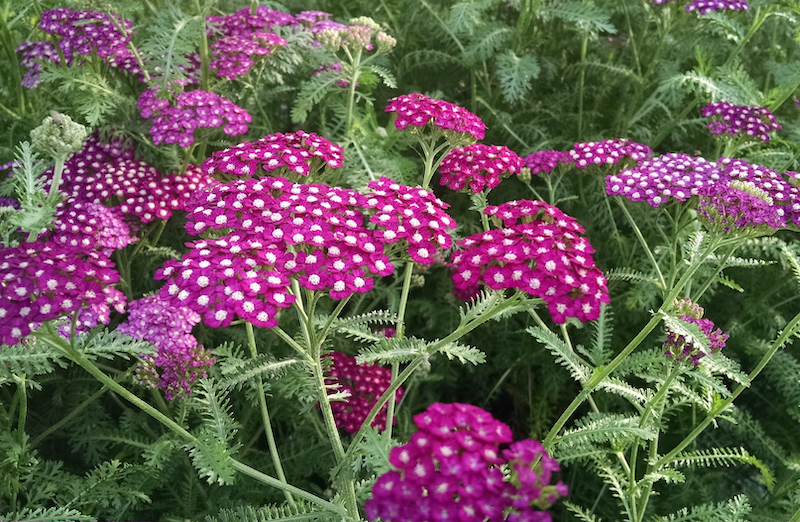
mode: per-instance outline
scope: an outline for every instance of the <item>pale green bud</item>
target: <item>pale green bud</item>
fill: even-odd
[[[52,111],[50,115],[44,119],[41,125],[31,131],[31,140],[34,148],[58,160],[64,161],[69,155],[82,149],[83,144],[87,137],[86,127],[73,121],[69,116]]]

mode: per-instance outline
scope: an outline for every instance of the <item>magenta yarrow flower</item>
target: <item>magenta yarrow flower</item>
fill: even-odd
[[[115,250],[121,249],[137,241],[137,237],[131,235],[130,227],[124,222],[122,212],[117,208],[110,208],[100,204],[71,199],[60,202],[52,221],[53,229],[44,234],[52,242],[71,248],[85,251],[94,250],[99,251],[107,257],[111,256]]]
[[[715,331],[715,324],[708,319],[703,318],[703,308],[687,299],[674,301],[673,306],[674,310],[680,314],[679,319],[684,322],[697,325],[708,338],[709,342],[708,350],[698,344],[691,338],[674,331],[667,329],[667,338],[664,343],[665,355],[678,364],[689,360],[694,366],[698,365],[701,358],[712,353],[716,353],[725,347],[729,335],[722,332],[718,327]]]
[[[337,427],[342,428],[349,433],[355,433],[360,429],[369,413],[378,400],[391,384],[391,370],[382,367],[375,364],[358,364],[355,358],[340,352],[332,352],[324,356],[330,359],[330,365],[325,384],[336,385],[335,393],[344,393],[348,395],[347,399],[331,401],[331,407]],[[387,408],[385,404],[370,425],[382,431],[386,424]],[[402,387],[395,392],[395,400],[400,402],[405,392]]]
[[[257,31],[248,36],[227,36],[219,39],[211,45],[211,49],[213,57],[209,65],[210,69],[215,70],[218,77],[234,80],[239,77],[247,74],[255,63],[254,57],[271,55],[276,49],[287,46],[287,41],[274,33],[263,32]]]
[[[486,126],[478,116],[459,106],[442,100],[433,99],[426,95],[420,93],[405,94],[390,100],[384,111],[398,114],[395,123],[396,129],[403,130],[410,125],[414,127],[423,128],[427,126],[445,131],[451,131],[459,135],[462,139],[468,135],[472,136],[476,141],[484,138]]]
[[[477,233],[458,242],[459,249],[452,256],[453,279],[456,288],[464,291],[482,283],[493,289],[515,288],[544,300],[554,321],[563,324],[568,317],[575,317],[581,321],[594,320],[599,316],[600,304],[609,302],[606,277],[595,265],[592,255],[594,250],[582,234],[584,230],[578,222],[555,207],[542,201],[510,201],[499,206],[487,206],[483,213],[501,220],[503,228]]]
[[[380,180],[368,182],[368,186],[372,191],[368,193],[364,206],[370,214],[369,220],[375,227],[375,234],[379,241],[385,244],[401,243],[402,247],[415,262],[428,265],[442,259],[443,251],[452,248],[452,237],[448,231],[456,228],[457,224],[445,211],[448,206],[429,191],[420,188],[401,185],[384,176]]]
[[[60,36],[59,45],[68,64],[72,64],[76,53],[86,56],[96,55],[112,66],[137,75],[143,73],[129,47],[131,30],[133,26],[132,22],[116,17],[113,22],[107,14],[91,11],[81,11],[64,8],[57,8],[42,13],[39,28],[47,33]],[[122,34],[116,26],[122,26],[127,34]]]
[[[301,130],[293,133],[277,133],[266,136],[254,142],[244,142],[225,150],[213,153],[202,165],[203,171],[213,176],[221,176],[226,179],[243,176],[250,177],[265,173],[307,176],[321,172],[328,168],[337,169],[342,167],[344,161],[343,148],[314,133],[307,133]]]
[[[53,43],[48,41],[33,41],[25,40],[16,48],[16,52],[20,54],[19,64],[25,69],[21,85],[29,89],[35,88],[40,82],[41,62],[48,62],[60,64],[61,60],[57,50]]]
[[[549,514],[543,518],[542,513],[553,505],[559,498],[567,496],[568,492],[568,487],[560,481],[555,484],[551,484],[553,473],[560,471],[559,463],[548,454],[541,443],[530,439],[511,443],[509,448],[502,451],[503,457],[508,460],[511,471],[511,482],[517,490],[512,497],[512,506],[513,510],[508,516],[506,520],[510,522],[519,522],[533,520],[549,520]]]
[[[750,8],[749,4],[744,0],[693,0],[685,9],[686,12],[697,11],[699,14],[704,15],[712,11],[737,10],[749,10]]]
[[[575,168],[583,169],[591,165],[605,165],[616,164],[628,157],[636,163],[650,158],[653,152],[651,148],[646,145],[623,139],[609,139],[598,142],[587,142],[575,143],[573,148],[569,153]]]
[[[114,263],[98,251],[81,251],[50,242],[32,242],[13,247],[0,248],[0,342],[10,345],[16,344],[31,332],[33,326],[80,310],[77,324],[81,328],[91,328],[99,322],[109,324],[111,307],[120,312],[124,310],[125,296],[111,285],[119,280],[119,275],[114,269]]]
[[[153,118],[153,124],[149,130],[155,145],[163,143],[170,144],[175,143],[184,148],[191,146],[194,141],[194,130],[198,128],[214,128],[223,126],[225,134],[232,136],[246,133],[252,118],[246,111],[229,100],[214,93],[197,89],[179,94],[174,105],[170,105],[168,101],[157,98],[155,89],[146,90],[140,95],[137,106],[141,111],[142,118]]]
[[[329,20],[332,16],[331,14],[326,12],[320,11],[304,11],[294,16],[296,21],[302,24],[307,27],[312,27],[322,21]]]
[[[191,384],[201,377],[208,377],[205,369],[215,363],[215,358],[199,344],[191,333],[192,327],[200,321],[200,315],[185,307],[174,306],[157,296],[144,297],[129,304],[127,321],[117,327],[117,331],[137,339],[142,339],[156,346],[157,352],[155,356],[144,355],[136,370],[140,384],[164,389],[167,400],[187,397],[191,392]],[[145,376],[155,376],[154,380]]]
[[[512,445],[502,456],[498,446],[512,441],[512,433],[507,425],[494,419],[488,412],[468,404],[436,404],[413,418],[419,429],[406,444],[392,448],[388,461],[395,468],[378,478],[372,489],[372,498],[365,503],[366,519],[399,522],[464,522],[503,521],[507,513],[510,520],[551,520],[550,515],[531,506],[535,487],[552,499],[551,488],[557,494],[566,494],[566,487],[561,483],[551,486],[552,473],[559,466],[532,440]],[[509,463],[512,469],[509,478],[505,476],[502,467]],[[541,458],[541,464],[537,469],[534,461]]]
[[[774,115],[767,108],[754,106],[737,106],[725,101],[710,103],[701,110],[702,116],[713,119],[707,126],[713,134],[727,134],[732,136],[742,134],[758,139],[766,143],[770,140],[769,133],[782,129]]]
[[[528,168],[532,174],[548,173],[553,171],[557,167],[559,163],[567,165],[572,164],[573,160],[571,154],[567,152],[552,150],[538,151],[528,155],[524,159],[524,166]]]
[[[466,146],[453,149],[444,157],[438,169],[441,174],[440,184],[456,191],[464,190],[468,184],[468,191],[479,193],[486,189],[492,189],[499,185],[501,178],[520,173],[522,166],[522,161],[517,154],[504,146],[476,144]]]
[[[292,15],[264,6],[258,5],[253,15],[250,7],[241,9],[232,14],[221,16],[210,16],[206,18],[208,25],[207,35],[211,37],[216,35],[229,36],[241,36],[247,38],[258,32],[267,32],[276,27],[297,25],[298,21]]]

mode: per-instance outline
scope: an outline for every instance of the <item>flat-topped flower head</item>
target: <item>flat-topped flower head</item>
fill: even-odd
[[[293,133],[277,133],[266,136],[254,142],[244,142],[225,150],[216,152],[202,164],[204,172],[219,179],[226,180],[242,177],[250,177],[283,175],[297,179],[301,176],[308,176],[316,174],[323,174],[329,169],[337,169],[342,167],[344,161],[343,148],[320,136],[300,130]]]
[[[430,191],[417,187],[408,187],[395,182],[389,178],[383,177],[379,180],[369,182],[368,187],[372,190],[367,194],[364,205],[370,215],[369,221],[375,226],[375,235],[381,243],[390,244],[401,243],[403,249],[415,262],[428,265],[442,259],[442,252],[452,247],[452,238],[449,231],[456,228],[457,224],[444,210],[449,207]]]
[[[745,135],[766,143],[770,140],[769,133],[782,129],[774,115],[767,108],[754,106],[738,106],[725,101],[708,103],[701,111],[702,116],[710,118],[711,122],[707,126],[712,134]]]
[[[232,136],[246,133],[252,118],[245,110],[215,93],[197,89],[179,94],[173,106],[166,100],[156,98],[156,90],[146,90],[140,95],[137,105],[143,118],[154,118],[150,131],[154,144],[158,145],[162,143],[171,144],[177,143],[181,147],[186,148],[194,144],[194,131],[198,128],[213,128],[222,127],[225,134]]]
[[[42,12],[39,28],[45,32],[59,37],[59,46],[69,66],[73,63],[75,54],[87,56],[96,55],[112,66],[140,76],[142,71],[129,47],[132,22],[119,18],[114,15],[91,11],[73,10],[64,7]],[[121,33],[118,27],[125,28],[125,34]],[[117,18],[113,21],[108,16]]]
[[[109,258],[115,250],[123,248],[137,241],[137,237],[131,235],[130,227],[123,219],[123,213],[117,208],[111,208],[100,204],[70,199],[59,204],[52,222],[53,229],[45,233],[45,237],[51,241],[76,250],[97,250]]]
[[[49,41],[34,41],[26,40],[16,48],[16,52],[20,54],[20,58],[19,63],[25,70],[21,83],[23,87],[30,89],[35,88],[40,83],[41,65],[42,61],[61,65],[61,60],[55,45]]]
[[[349,433],[356,433],[361,427],[372,408],[381,396],[391,384],[391,370],[374,364],[358,364],[355,358],[340,352],[332,352],[324,356],[330,359],[330,366],[327,373],[326,384],[333,385],[338,385],[332,392],[348,394],[347,398],[330,402],[337,428],[343,428]],[[387,408],[385,404],[370,425],[381,431],[386,425]],[[395,393],[396,402],[401,400],[405,392],[401,386]]]
[[[531,520],[550,521],[550,516],[533,504],[536,488],[545,498],[537,500],[540,504],[566,494],[566,487],[561,483],[551,486],[552,473],[558,470],[558,465],[541,447],[540,443],[530,440],[515,443],[501,453],[499,446],[512,441],[511,429],[480,408],[467,404],[435,404],[413,418],[418,430],[408,443],[392,448],[388,459],[394,469],[379,477],[372,489],[372,498],[365,503],[367,520],[390,520],[394,522],[443,521],[475,521]],[[511,473],[506,477],[503,467],[511,467]]]
[[[474,234],[458,242],[459,249],[453,254],[451,265],[455,287],[463,291],[482,283],[493,289],[516,288],[544,300],[555,322],[562,323],[569,317],[576,317],[579,321],[595,320],[599,315],[601,303],[609,303],[606,278],[596,266],[592,256],[594,250],[582,234],[584,230],[575,219],[543,201],[510,201],[500,206],[487,206],[484,212],[500,221],[502,228]]]
[[[456,191],[466,190],[475,193],[479,193],[486,189],[492,189],[499,185],[501,178],[520,173],[522,166],[522,161],[517,154],[504,146],[476,144],[466,146],[453,149],[444,157],[438,169],[441,174],[440,184]]]
[[[217,35],[228,36],[240,36],[248,38],[258,32],[269,32],[273,28],[285,26],[294,26],[298,24],[298,20],[293,15],[264,6],[257,5],[254,14],[250,7],[243,8],[229,15],[207,17],[208,27],[207,32],[210,37]]]
[[[16,344],[31,332],[32,326],[80,311],[77,325],[80,331],[93,327],[99,322],[109,324],[111,307],[122,313],[124,309],[126,296],[112,286],[120,279],[112,262],[100,252],[92,250],[81,251],[51,242],[32,242],[13,247],[0,248],[0,342],[10,345]]]
[[[694,366],[698,365],[701,358],[712,353],[716,353],[725,347],[729,335],[722,332],[719,328],[715,328],[714,323],[708,319],[703,318],[704,309],[687,299],[673,301],[673,309],[680,315],[679,320],[688,324],[696,325],[708,339],[708,347],[703,346],[697,339],[678,324],[667,328],[667,338],[664,343],[665,355],[677,363],[681,363],[690,361]]]
[[[139,384],[150,384],[164,390],[167,400],[187,397],[191,392],[191,384],[199,378],[208,376],[205,369],[214,363],[215,358],[200,345],[191,333],[192,327],[201,321],[199,314],[185,307],[172,305],[157,295],[144,297],[129,303],[127,321],[116,327],[119,332],[137,339],[142,339],[156,346],[157,352],[155,356],[145,356],[136,371],[140,374]],[[147,373],[153,374],[156,378],[151,381],[140,378]]]
[[[524,166],[530,170],[531,174],[549,173],[556,169],[559,163],[566,165],[573,164],[574,160],[569,152],[565,152],[553,150],[538,151],[528,155],[524,159]]]
[[[624,169],[617,174],[606,176],[606,191],[609,196],[620,195],[634,202],[646,201],[654,208],[671,199],[685,201],[699,194],[701,190],[713,186],[725,177],[715,162],[708,161],[701,157],[696,157],[683,153],[670,153],[643,162],[631,169]]]
[[[626,159],[631,159],[634,163],[649,159],[654,151],[646,145],[623,139],[609,139],[598,142],[587,142],[575,143],[573,148],[569,153],[575,168],[583,169],[591,165],[605,165],[616,164]]]
[[[450,141],[466,144],[475,140],[480,140],[484,138],[486,126],[478,116],[459,106],[442,100],[438,100],[420,93],[413,93],[404,95],[391,99],[386,107],[386,112],[396,113],[397,117],[394,122],[397,129],[402,130],[406,129],[409,125],[423,132],[425,128],[443,130]],[[449,136],[446,131],[450,131]]]
[[[219,39],[210,46],[213,57],[209,64],[209,68],[216,71],[218,77],[234,80],[247,74],[258,58],[270,55],[276,50],[287,45],[287,41],[281,37],[273,33],[256,31],[246,36],[226,36]]]
[[[696,11],[702,15],[708,14],[709,12],[730,10],[734,11],[741,10],[749,10],[750,8],[749,4],[744,0],[693,0],[685,9],[686,12]]]

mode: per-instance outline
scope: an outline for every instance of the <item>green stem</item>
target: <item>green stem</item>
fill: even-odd
[[[360,64],[362,52],[361,47],[356,51],[355,55],[351,55],[348,49],[345,47],[345,52],[351,60],[352,73],[350,80],[349,90],[348,109],[346,121],[345,132],[346,136],[351,136],[353,130],[353,126],[355,102],[355,93],[357,82],[359,76],[361,64]]]
[[[48,323],[44,327],[48,334],[37,337],[40,341],[46,343],[63,354],[117,394],[143,411],[186,440],[199,446],[203,444],[182,426],[125,388],[100,370],[95,364],[57,335]],[[341,507],[294,486],[286,484],[275,478],[258,471],[235,459],[228,457],[233,468],[265,484],[282,490],[286,490],[327,510],[340,515],[347,515],[346,510]]]
[[[583,113],[584,97],[585,75],[585,65],[588,43],[588,34],[585,34],[582,41],[581,54],[581,67],[578,97],[578,112],[577,135],[577,141],[581,141],[583,130]]]
[[[405,325],[404,321],[414,264],[412,261],[408,261],[406,265],[398,312],[398,317],[396,323],[396,330],[395,337],[403,340],[405,332]],[[389,437],[391,437],[392,430],[395,411],[396,395],[392,394],[389,399],[387,408],[386,429]],[[397,377],[399,370],[399,363],[392,363],[391,378],[392,382]]]
[[[285,484],[288,484],[276,445],[270,419],[261,375],[256,376],[256,385],[263,425],[267,440],[270,454],[279,480]],[[245,324],[250,352],[253,359],[257,358],[257,350],[255,337],[252,324],[247,320]],[[295,506],[294,500],[291,494],[288,490],[284,489],[283,491],[287,501],[291,506]]]
[[[666,290],[667,284],[659,265],[655,258],[653,253],[638,226],[626,206],[624,198],[615,198],[630,224],[636,236],[643,248],[647,256],[654,268],[661,284],[662,289]]]
[[[620,365],[644,340],[661,321],[661,315],[657,312],[642,329],[616,357],[606,366],[597,367],[594,373],[588,382],[584,384],[584,388],[561,415],[545,438],[542,442],[547,450],[551,451],[559,432],[582,403],[587,399],[594,389]],[[705,260],[718,245],[718,241],[712,241],[703,253],[695,259],[679,281],[667,296],[659,310],[659,312],[671,306],[672,301],[679,295],[684,286],[688,283]]]
[[[704,420],[672,450],[657,461],[653,466],[656,470],[670,461],[679,453],[693,442],[716,418],[721,413],[750,385],[741,384],[727,399],[714,404]],[[795,335],[800,331],[800,313],[794,316],[776,339],[757,365],[748,376],[748,382],[752,383],[778,350]]]
[[[26,424],[28,408],[27,395],[25,380],[25,375],[21,376],[14,376],[14,379],[17,383],[18,388],[17,392],[19,395],[19,410],[17,430],[20,433],[24,432]]]

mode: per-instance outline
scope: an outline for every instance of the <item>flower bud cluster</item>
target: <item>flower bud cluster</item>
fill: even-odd
[[[213,153],[203,164],[203,171],[210,175],[224,179],[231,179],[242,176],[253,177],[260,173],[259,168],[273,175],[279,174],[306,176],[317,173],[326,168],[341,168],[344,160],[343,148],[314,133],[307,133],[301,130],[293,133],[277,133],[266,136],[254,142],[243,142],[231,148]]]
[[[758,139],[766,143],[770,140],[769,133],[782,129],[774,115],[767,108],[754,106],[737,106],[725,101],[708,103],[701,111],[702,116],[713,119],[707,126],[713,135],[727,134],[732,136],[742,134]]]
[[[130,49],[130,35],[133,25],[129,20],[124,20],[117,17],[112,21],[107,14],[91,11],[72,10],[67,8],[57,8],[43,13],[38,27],[46,33],[60,36],[59,45],[68,65],[72,64],[76,53],[86,56],[95,55],[103,59],[110,65],[137,75],[143,73]],[[125,34],[121,33],[117,26],[125,28]]]
[[[468,183],[470,191],[477,194],[486,189],[492,189],[499,185],[501,178],[520,173],[522,165],[522,161],[517,154],[504,146],[477,144],[452,149],[443,159],[438,170],[442,174],[440,184],[456,191],[464,190]]]
[[[548,173],[553,171],[557,167],[559,163],[569,165],[573,163],[571,153],[554,150],[541,150],[528,155],[524,159],[524,166],[528,168],[532,174]]]
[[[687,299],[677,300],[673,303],[673,309],[678,313],[682,313],[679,318],[684,322],[697,325],[700,329],[709,339],[709,351],[707,351],[690,337],[689,338],[681,333],[667,329],[667,338],[664,343],[665,355],[677,363],[690,360],[694,366],[698,365],[701,358],[711,353],[716,353],[725,347],[729,335],[724,333],[718,328],[714,329],[715,325],[711,320],[703,318],[703,308]]]
[[[86,127],[72,120],[69,116],[53,111],[43,120],[42,124],[32,130],[30,134],[33,148],[42,152],[53,158],[63,161],[73,153],[80,151],[87,137]]]
[[[393,244],[403,241],[407,246],[408,255],[417,263],[429,265],[442,258],[442,252],[452,247],[452,238],[448,230],[456,229],[457,223],[444,211],[448,206],[429,191],[420,188],[401,185],[383,176],[380,180],[369,182],[368,187],[372,190],[368,193],[364,206],[371,215],[369,220],[376,228],[375,232],[379,241],[385,244]]]
[[[25,40],[16,48],[16,52],[20,54],[20,66],[24,68],[25,72],[21,83],[23,87],[30,89],[35,88],[40,82],[41,65],[39,61],[46,61],[61,65],[60,57],[56,48],[50,41],[35,41]]]
[[[582,321],[595,320],[599,315],[601,302],[609,303],[606,277],[596,266],[592,256],[594,250],[582,234],[584,230],[576,220],[555,207],[541,201],[521,201],[508,202],[498,206],[487,206],[484,213],[500,220],[504,227],[474,234],[458,242],[459,249],[453,254],[451,265],[455,287],[463,294],[471,294],[480,282],[493,289],[517,288],[533,296],[544,300],[554,321],[563,324],[569,316]]]
[[[332,352],[324,357],[331,359],[326,384],[331,385],[339,384],[334,393],[344,393],[349,396],[343,400],[331,401],[331,407],[337,427],[342,428],[349,433],[355,433],[360,429],[374,405],[391,384],[391,370],[382,367],[375,364],[358,364],[354,358],[340,352]],[[385,404],[370,425],[381,430],[386,426],[387,409]],[[404,391],[402,387],[395,392],[395,400],[400,401],[404,395]]]
[[[451,131],[457,135],[452,137],[456,140],[467,140],[469,135],[476,140],[483,140],[486,126],[478,116],[459,106],[442,100],[433,99],[426,95],[419,93],[413,93],[399,96],[390,100],[384,111],[399,114],[394,122],[397,129],[404,130],[410,125],[420,128],[428,127],[430,129],[435,128],[442,131]]]
[[[435,403],[424,412],[415,416],[414,421],[419,429],[406,444],[393,448],[388,460],[395,469],[379,477],[372,488],[372,498],[365,503],[366,519],[399,522],[482,522],[519,521],[530,520],[548,522],[552,519],[549,514],[538,509],[567,494],[567,487],[561,482],[550,486],[553,471],[558,471],[559,465],[534,441],[523,441],[514,444],[500,455],[499,445],[511,442],[513,434],[507,425],[494,419],[488,412],[472,405]],[[503,468],[511,468],[508,476],[504,475]]]
[[[254,57],[271,55],[276,49],[287,46],[287,41],[274,33],[263,32],[257,31],[248,37],[242,36],[230,36],[222,37],[211,45],[211,50],[214,57],[209,64],[210,69],[217,71],[217,76],[231,80],[246,75],[254,64]]]
[[[174,107],[168,101],[157,98],[155,90],[146,90],[140,95],[137,106],[141,111],[142,118],[153,118],[153,124],[150,129],[154,144],[158,145],[162,143],[171,144],[175,143],[184,148],[191,146],[194,141],[194,129],[199,128],[216,128],[224,125],[224,133],[233,136],[246,133],[252,118],[245,110],[215,93],[198,89],[178,94]]]
[[[137,339],[142,339],[156,346],[157,350],[156,356],[144,356],[137,368],[140,384],[149,385],[163,389],[168,400],[187,397],[191,392],[191,384],[199,378],[208,376],[205,369],[214,363],[215,358],[200,345],[191,333],[192,328],[201,320],[199,315],[185,307],[173,306],[156,295],[144,297],[129,304],[127,321],[116,328],[119,332]],[[150,379],[155,374],[156,380]]]
[[[109,324],[111,306],[121,313],[125,308],[125,296],[111,285],[119,280],[119,275],[114,269],[114,263],[98,251],[82,251],[51,242],[33,242],[0,249],[0,342],[10,345],[16,344],[31,332],[34,325],[81,310],[78,319],[78,327],[90,328],[101,322]]]
[[[592,165],[605,165],[616,164],[628,158],[634,162],[639,162],[650,158],[653,152],[651,148],[646,145],[623,139],[610,139],[597,142],[587,142],[575,143],[573,148],[569,153],[576,168],[582,169]]]

